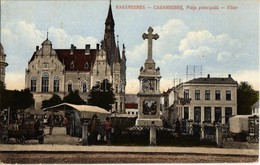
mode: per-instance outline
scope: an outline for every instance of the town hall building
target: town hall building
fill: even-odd
[[[96,83],[101,82],[106,78],[112,85],[116,100],[112,111],[116,111],[119,113],[125,113],[125,97],[126,75],[126,66],[125,45],[120,53],[118,41],[116,44],[114,29],[115,25],[112,10],[111,3],[110,1],[108,13],[105,24],[105,29],[104,38],[101,42],[101,44],[96,44],[96,49],[90,49],[90,45],[86,44],[84,49],[78,49],[72,43],[70,49],[56,49],[52,47],[52,42],[47,38],[41,45],[41,47],[36,46],[36,49],[28,63],[28,67],[26,68],[25,79],[25,88],[29,88],[33,95],[35,100],[35,108],[40,109],[43,100],[47,100],[51,98],[53,94],[57,94],[62,98],[67,95],[72,91],[78,90],[80,96],[83,100],[87,101],[90,90]]]

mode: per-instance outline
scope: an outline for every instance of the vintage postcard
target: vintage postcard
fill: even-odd
[[[241,162],[252,163],[258,162],[259,122],[259,1],[225,0],[215,1],[193,0],[84,0],[1,0],[0,71],[0,130],[0,163],[62,163],[66,164],[75,163],[211,163]],[[246,89],[251,92],[245,96]]]

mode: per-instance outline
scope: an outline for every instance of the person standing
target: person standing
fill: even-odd
[[[63,124],[66,128],[66,135],[69,135],[69,125],[67,117],[65,115],[63,122]]]
[[[64,119],[62,115],[60,115],[59,118],[60,126],[63,126],[63,121]]]
[[[52,111],[49,117],[49,124],[50,128],[49,131],[49,135],[52,135],[54,124],[54,112]]]
[[[178,118],[177,119],[175,123],[175,132],[179,138],[181,135],[180,122]]]
[[[91,120],[89,125],[88,130],[90,134],[89,139],[89,145],[93,145],[94,143],[94,146],[97,142],[97,138],[98,134],[99,126],[100,125],[99,120],[96,114],[94,114]]]
[[[106,135],[107,145],[111,145],[111,136],[112,126],[112,122],[111,122],[109,117],[106,117],[106,120],[104,124],[105,129],[106,133]]]

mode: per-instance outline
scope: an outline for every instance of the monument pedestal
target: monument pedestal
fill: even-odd
[[[160,99],[161,95],[160,93],[148,94],[143,93],[139,93],[138,95],[139,99],[138,109],[139,109],[138,117],[136,121],[136,125],[141,126],[150,126],[153,122],[155,126],[161,127],[163,124],[162,125],[162,121],[160,118]]]
[[[162,120],[160,119],[146,119],[142,118],[144,119],[138,118],[136,121],[136,125],[141,126],[150,126],[154,121],[154,125],[157,126],[161,127],[163,124],[162,125]]]

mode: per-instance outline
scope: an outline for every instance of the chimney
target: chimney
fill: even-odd
[[[228,78],[231,78],[231,74],[228,74]]]
[[[90,44],[86,44],[85,47],[85,55],[89,55],[90,53]]]
[[[36,46],[36,52],[39,50],[39,46]]]
[[[98,42],[96,45],[97,52],[98,50],[99,52],[99,46],[100,46]]]
[[[74,46],[75,45],[71,44],[71,48],[70,52],[71,56],[73,54]]]
[[[209,75],[208,73],[207,78],[210,78],[210,74]]]

